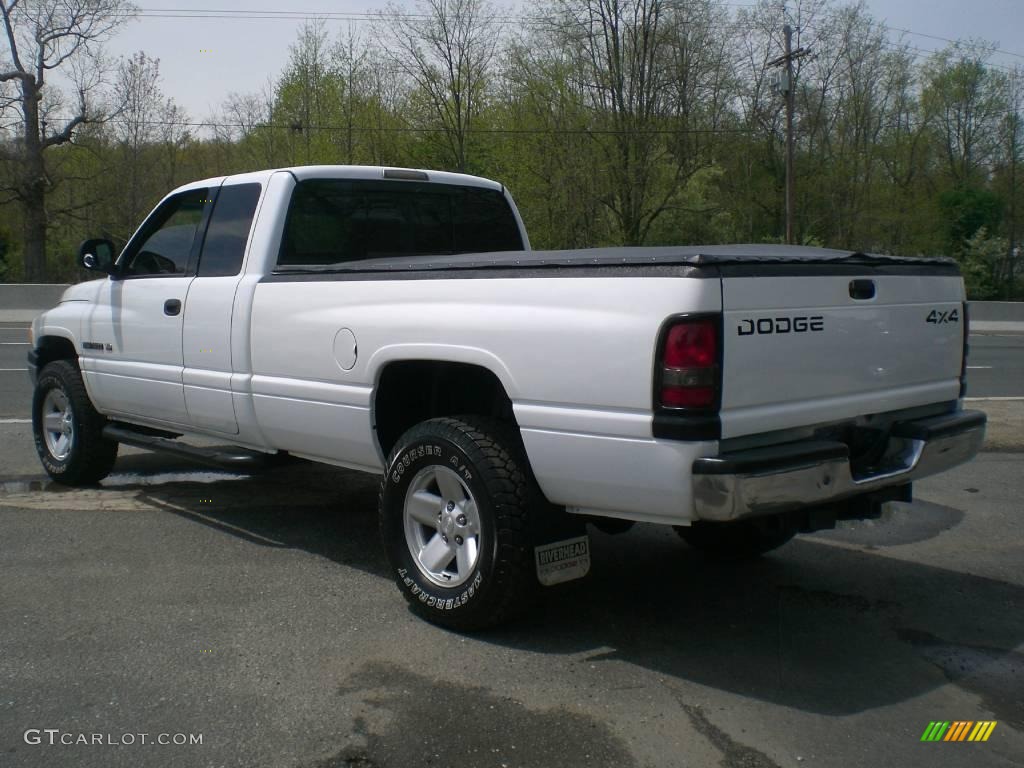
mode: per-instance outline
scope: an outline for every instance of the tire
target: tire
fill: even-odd
[[[528,468],[518,431],[504,423],[483,417],[433,418],[413,427],[402,436],[389,457],[379,499],[380,530],[387,558],[398,586],[414,612],[431,623],[465,632],[495,626],[527,610],[540,591],[532,561],[531,516],[545,504]]]
[[[32,417],[35,447],[45,470],[55,481],[72,486],[96,483],[109,474],[117,458],[118,442],[104,439],[101,432],[107,420],[95,410],[87,393],[79,369],[69,361],[61,360],[47,364],[40,373],[33,396]]]
[[[777,519],[769,517],[767,518],[726,523],[719,523],[698,521],[687,527],[681,526],[675,527],[676,532],[690,546],[711,557],[724,560],[741,560],[754,558],[784,545],[794,537],[797,531],[793,526],[787,525],[782,518]]]

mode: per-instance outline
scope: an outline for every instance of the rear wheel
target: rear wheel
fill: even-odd
[[[379,509],[382,540],[398,586],[414,611],[430,622],[464,631],[495,625],[523,611],[538,593],[529,540],[530,517],[538,505],[539,493],[531,476],[516,431],[500,421],[474,416],[439,418],[423,422],[404,434],[389,458],[382,484]]]
[[[78,485],[95,483],[110,473],[117,456],[118,444],[102,437],[102,430],[107,420],[95,410],[87,394],[80,372],[71,362],[62,360],[49,363],[40,372],[33,398],[33,430],[36,449],[44,468],[53,479],[66,485]]]
[[[739,560],[753,558],[782,546],[792,539],[797,531],[782,518],[767,518],[729,522],[716,522],[698,521],[688,526],[675,526],[676,533],[690,546],[709,556],[726,560]]]

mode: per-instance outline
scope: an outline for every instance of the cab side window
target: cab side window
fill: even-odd
[[[222,186],[216,199],[204,240],[198,272],[198,276],[228,276],[237,275],[241,269],[246,246],[261,191],[261,185],[256,183]]]
[[[209,189],[187,191],[167,200],[149,219],[125,255],[125,266],[122,274],[127,277],[156,275],[167,276],[184,275],[187,271],[194,240],[203,216],[204,209],[209,201]]]

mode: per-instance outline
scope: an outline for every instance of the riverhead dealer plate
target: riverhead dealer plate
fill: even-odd
[[[544,587],[584,577],[589,572],[590,560],[589,535],[535,547],[535,558],[538,580]]]

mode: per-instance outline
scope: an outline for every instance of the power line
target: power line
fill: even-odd
[[[881,45],[887,49],[898,52],[903,51],[911,52],[913,58],[918,59],[924,56],[933,56],[944,52],[944,49],[921,48],[901,41],[888,39],[881,41]],[[984,65],[989,68],[996,69],[1008,73],[1012,73],[1016,70],[1014,66],[988,61]],[[820,32],[824,30],[823,24],[808,24],[801,28],[801,32],[810,30]],[[968,41],[940,38],[958,46],[964,45]],[[898,29],[879,24],[882,29]],[[1016,56],[1024,56],[1004,51],[1002,52]],[[988,49],[994,52],[1000,49]]]
[[[321,131],[363,133],[442,133],[450,130],[442,127],[427,127],[397,126],[377,127],[319,124],[302,125],[273,123],[240,123],[216,121],[160,121],[156,120],[134,121],[116,118],[92,123],[109,125],[170,126],[207,128],[271,129],[300,133],[304,131]],[[644,129],[633,131],[581,128],[551,129],[481,128],[469,128],[466,134],[551,135],[674,135],[705,134],[739,134],[755,132],[755,128],[716,128]],[[69,121],[73,118],[52,116],[46,121]]]
[[[125,12],[124,17],[134,17],[173,19],[280,20],[312,21],[316,20],[370,22],[384,20],[396,16],[410,20],[427,20],[433,17],[424,14],[359,11],[319,11],[235,9],[188,9],[140,7],[137,13]],[[502,25],[547,25],[555,20],[549,17],[521,14],[489,17],[487,21]],[[959,45],[961,40],[877,22],[878,26],[887,30]],[[992,52],[1023,59],[1024,54],[1000,48],[993,48]],[[738,3],[719,3],[725,7],[748,8],[757,7],[757,4]],[[935,53],[928,49],[914,49]],[[735,25],[735,19],[729,24]]]
[[[428,21],[436,17],[420,14],[381,12],[327,12],[271,11],[238,11],[191,9],[142,9],[135,13],[125,12],[118,14],[129,20],[134,18],[151,19],[165,19],[248,20],[364,22],[368,23],[383,22],[396,18],[412,21]],[[574,19],[567,21],[544,17],[516,16],[491,16],[480,19],[486,24],[498,26],[555,28],[564,30],[580,26],[580,20]],[[726,26],[737,28],[734,19]],[[745,27],[752,30],[756,27]]]
[[[963,40],[944,37],[928,33],[918,32],[908,29],[881,24],[882,27],[890,31],[905,33],[915,36],[922,37],[954,44],[961,44]],[[1014,52],[999,48],[993,48],[993,52],[1024,59],[1024,54]]]
[[[888,49],[894,51],[906,50],[912,52],[913,58],[918,59],[922,57],[930,57],[943,52],[943,49],[927,49],[900,43],[897,41],[886,41],[881,44]],[[998,70],[1008,74],[1014,72],[1014,67],[1004,64],[989,61],[984,64],[985,67]]]

